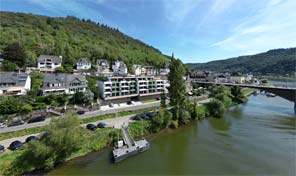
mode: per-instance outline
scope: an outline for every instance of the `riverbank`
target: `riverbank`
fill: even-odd
[[[95,132],[96,136],[95,140],[97,139],[101,139],[92,145],[84,146],[78,151],[74,153],[64,161],[68,161],[74,158],[83,156],[91,152],[97,151],[106,147],[110,146],[114,140],[115,135],[119,133],[120,132],[116,129],[103,129],[98,131],[102,132],[100,133]],[[151,120],[144,120],[142,121],[137,121],[133,123],[130,124],[130,129],[131,135],[135,138],[141,137],[142,135],[146,135],[156,133],[164,129],[170,128],[174,128],[178,127],[178,121],[176,125],[176,122],[172,121],[172,124],[175,124],[175,125],[163,126],[160,129],[156,130],[154,128],[154,122]],[[7,169],[9,169],[11,164],[16,158],[22,154],[22,150],[6,154],[0,156],[0,160],[2,161],[0,165],[0,174],[2,175],[6,173]],[[193,121],[202,120],[206,118],[209,117],[209,111],[207,107],[208,106],[203,105],[201,106],[197,106],[196,109],[197,115],[197,119]],[[20,173],[33,171],[36,168],[30,168],[29,170],[25,170],[21,172]],[[112,130],[108,132],[103,132],[106,130]],[[251,92],[247,91],[243,94]],[[103,134],[105,135],[101,136],[99,136]],[[184,126],[186,125],[181,125]]]

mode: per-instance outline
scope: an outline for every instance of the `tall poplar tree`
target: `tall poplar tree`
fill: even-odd
[[[186,92],[185,81],[183,78],[183,77],[185,74],[185,69],[182,63],[179,59],[175,59],[174,56],[175,55],[172,55],[171,62],[169,67],[170,71],[168,77],[168,78],[170,85],[168,89],[169,90],[170,104],[174,109],[173,114],[173,119],[176,120],[176,119],[181,120],[179,119],[181,112],[185,109],[186,99]]]

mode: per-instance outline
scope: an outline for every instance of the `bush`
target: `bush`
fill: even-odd
[[[186,110],[182,110],[180,115],[179,122],[181,124],[188,124],[189,123],[191,118],[190,113]]]
[[[214,99],[210,101],[211,102],[207,104],[209,111],[209,115],[213,116],[214,117],[220,118],[224,114],[226,110],[224,105],[223,102],[219,101],[221,100]]]
[[[165,108],[164,112],[163,116],[164,114],[163,128],[167,128],[170,124],[172,119],[172,113],[170,112],[166,109]]]
[[[173,120],[172,122],[171,120],[170,127],[171,128],[175,129],[178,128],[179,125],[178,120]]]

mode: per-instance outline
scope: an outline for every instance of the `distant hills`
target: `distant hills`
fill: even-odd
[[[294,75],[296,71],[296,48],[289,48],[287,49],[278,49],[270,50],[266,52],[253,55],[242,56],[221,60],[213,61],[205,63],[188,63],[187,65],[191,66],[193,69],[202,70],[207,70],[221,72],[233,72],[248,73],[252,73],[258,75]]]
[[[1,21],[0,26],[1,35],[0,36],[0,53],[2,53],[5,47],[12,43],[17,42],[21,43],[25,49],[26,53],[26,62],[25,66],[35,66],[36,58],[41,54],[63,55],[63,64],[70,66],[72,66],[78,58],[83,57],[89,58],[94,64],[97,59],[106,59],[110,61],[119,60],[123,60],[130,68],[132,64],[149,64],[158,67],[162,67],[165,62],[170,60],[158,50],[138,40],[128,36],[116,29],[103,24],[97,23],[90,20],[75,18],[77,17],[69,16],[64,18],[58,17],[49,17],[45,16],[21,13],[5,12],[0,12],[0,17]]]

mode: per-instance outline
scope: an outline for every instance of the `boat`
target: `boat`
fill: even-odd
[[[144,138],[140,140],[136,141],[133,140],[128,131],[128,127],[126,127],[122,126],[121,130],[123,135],[123,141],[121,140],[117,141],[117,144],[112,151],[113,157],[114,164],[115,163],[119,162],[131,156],[138,154],[147,150],[150,148],[150,143],[145,139]]]

